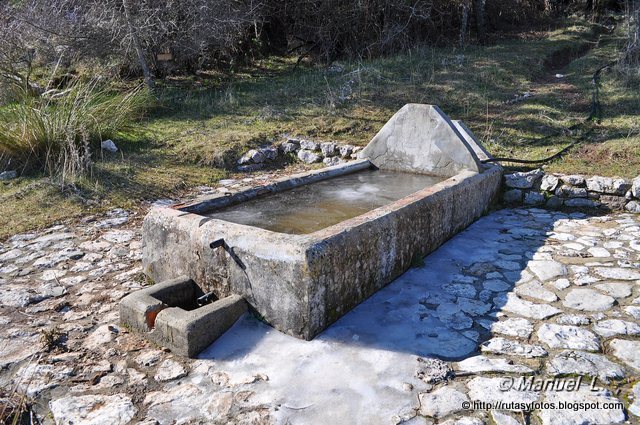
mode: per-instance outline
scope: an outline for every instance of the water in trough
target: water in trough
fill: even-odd
[[[421,174],[407,173],[382,170],[366,170],[294,188],[283,192],[272,194],[218,210],[206,215],[209,217],[246,225],[258,227],[276,232],[294,234],[308,234],[360,215],[443,181],[445,178]]]

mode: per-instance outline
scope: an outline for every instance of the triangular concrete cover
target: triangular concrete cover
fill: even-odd
[[[447,177],[453,176],[464,170],[481,172],[483,168],[474,150],[468,143],[449,117],[440,110],[437,106],[421,104],[407,104],[396,113],[384,126],[360,154],[360,158],[368,159],[376,166],[382,169],[423,173]]]

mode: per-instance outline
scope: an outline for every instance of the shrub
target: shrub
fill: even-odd
[[[114,136],[119,131],[124,129],[147,109],[152,101],[152,96],[142,86],[126,91],[115,91],[106,84],[95,80],[88,82],[75,81],[63,91],[48,92],[38,97],[23,95],[19,100],[0,108],[0,157],[8,158],[26,168],[42,170],[52,176],[60,176],[64,179],[72,178],[90,169],[93,152],[99,151],[101,141]]]

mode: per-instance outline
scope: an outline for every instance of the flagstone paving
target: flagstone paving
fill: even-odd
[[[353,310],[312,341],[301,341],[278,332],[248,313],[197,359],[182,359],[118,325],[118,301],[125,295],[148,284],[141,273],[140,218],[118,209],[100,217],[89,217],[77,225],[61,225],[39,232],[16,235],[0,245],[0,385],[8,392],[26,393],[43,423],[74,424],[117,424],[232,423],[255,424],[603,424],[639,423],[640,329],[640,217],[629,214],[613,214],[599,217],[534,209],[504,209],[484,217],[424,259],[424,265],[412,269]],[[489,410],[487,403],[500,403],[499,409]],[[593,403],[584,410],[576,403]]]

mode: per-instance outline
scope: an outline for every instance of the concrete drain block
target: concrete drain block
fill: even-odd
[[[480,217],[489,207],[499,191],[502,175],[501,166],[484,161],[490,157],[474,136],[461,122],[453,121],[435,106],[411,104],[399,110],[361,152],[357,161],[291,176],[229,195],[207,196],[192,203],[152,209],[145,219],[143,227],[143,270],[157,282],[188,275],[194,282],[178,279],[144,291],[123,301],[123,321],[142,331],[149,331],[149,322],[156,327],[148,334],[152,339],[181,353],[193,354],[212,340],[244,310],[243,298],[262,319],[278,330],[299,338],[311,339],[358,304],[403,273],[413,264]],[[223,299],[200,309],[178,311],[181,300],[192,300],[205,293],[211,293]],[[152,321],[161,301],[171,307],[160,311]],[[201,312],[209,310],[217,322]],[[180,299],[167,298],[167,291]],[[182,289],[166,290],[171,285]]]
[[[247,309],[247,303],[239,295],[232,295],[218,300],[207,296],[194,281],[186,277],[178,277],[146,288],[129,295],[122,300],[120,306],[120,317],[122,323],[139,332],[144,333],[151,341],[168,348],[176,354],[193,357],[222,335]],[[198,305],[198,299],[202,299],[203,305]]]

